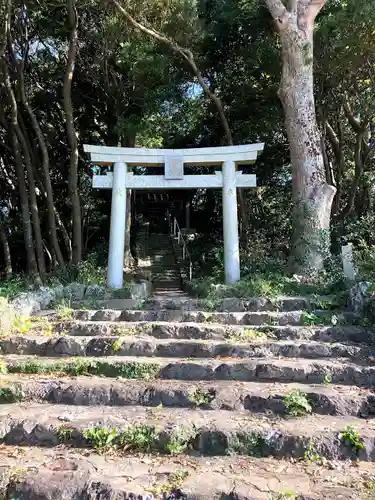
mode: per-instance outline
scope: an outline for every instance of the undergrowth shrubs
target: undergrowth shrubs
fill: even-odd
[[[297,417],[303,416],[309,413],[311,413],[312,409],[311,405],[308,400],[306,393],[305,393],[298,389],[294,389],[284,396],[283,401],[285,408],[285,413],[290,416]]]
[[[168,440],[165,447],[166,451],[172,455],[179,454],[183,453],[189,449],[193,448],[194,444],[197,434],[197,429],[193,426],[190,427],[181,425],[176,427],[173,431]]]
[[[348,426],[339,434],[339,438],[342,444],[357,454],[361,450],[365,448],[363,441],[359,435],[358,431],[356,431],[352,426]]]
[[[201,406],[208,405],[212,402],[215,397],[213,393],[209,391],[205,391],[205,390],[198,387],[193,391],[189,394],[189,398],[190,402],[197,406]]]

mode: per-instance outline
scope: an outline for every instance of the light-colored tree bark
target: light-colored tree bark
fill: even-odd
[[[80,200],[78,189],[78,146],[74,122],[74,117],[71,93],[78,43],[78,17],[75,5],[75,0],[67,0],[69,32],[69,44],[68,57],[64,82],[63,90],[64,108],[66,120],[66,125],[68,141],[70,152],[69,190],[72,208],[72,263],[77,264],[82,258],[82,220]]]
[[[286,129],[289,141],[292,169],[294,213],[294,229],[291,258],[291,268],[293,272],[305,276],[310,276],[323,269],[325,260],[330,255],[330,223],[332,203],[336,191],[335,187],[327,183],[319,130],[317,125],[313,87],[313,31],[316,17],[325,4],[326,0],[290,0],[287,8],[281,0],[264,0],[274,20],[281,41],[283,69],[279,94],[284,109]]]

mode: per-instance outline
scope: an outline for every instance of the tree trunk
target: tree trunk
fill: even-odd
[[[74,72],[78,41],[78,18],[74,0],[67,0],[69,29],[70,29],[68,58],[63,88],[64,108],[66,119],[66,125],[68,141],[70,152],[69,190],[72,208],[72,263],[77,264],[82,258],[82,221],[80,201],[78,190],[78,147],[74,121],[73,108],[71,94],[72,83]]]
[[[43,281],[46,276],[46,270],[43,245],[43,241],[40,222],[39,211],[37,201],[36,190],[34,174],[27,143],[18,123],[15,129],[19,141],[23,150],[23,155],[27,173],[31,213],[31,217],[34,230],[36,255],[40,275]]]
[[[21,100],[28,114],[39,145],[42,161],[43,183],[45,187],[47,207],[48,225],[48,234],[51,247],[54,251],[58,262],[60,266],[64,266],[64,259],[58,241],[54,207],[54,203],[49,164],[49,155],[47,146],[37,118],[27,99],[24,82],[24,73],[23,60],[19,66],[19,81]]]
[[[5,270],[5,275],[6,279],[10,279],[12,277],[13,269],[12,271],[11,255],[10,251],[9,244],[5,228],[3,224],[0,224],[0,240],[3,250],[3,255]]]
[[[324,262],[330,254],[330,217],[332,204],[336,189],[327,183],[319,132],[316,119],[313,89],[313,29],[315,18],[326,0],[296,0],[292,2],[291,11],[287,10],[280,0],[266,0],[267,5],[277,24],[281,42],[283,63],[282,78],[279,94],[284,108],[286,129],[289,140],[292,170],[294,213],[294,230],[290,265],[292,272],[309,278],[324,268]]]
[[[15,163],[15,167],[18,183],[18,187],[20,199],[20,204],[27,261],[28,271],[36,283],[41,284],[41,282],[35,257],[35,251],[33,239],[32,228],[30,217],[30,210],[25,179],[25,174],[20,153],[16,131],[18,124],[18,113],[16,100],[13,91],[5,61],[0,61],[3,71],[5,88],[7,92],[11,111],[11,116],[10,135],[13,151]]]

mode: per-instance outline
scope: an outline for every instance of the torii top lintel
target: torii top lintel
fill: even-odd
[[[185,165],[220,165],[227,161],[234,161],[237,165],[244,164],[254,163],[258,155],[263,151],[264,143],[258,143],[246,145],[217,147],[182,149],[161,149],[111,147],[90,145],[84,145],[84,151],[90,154],[91,162],[97,164],[112,164],[116,162],[123,162],[129,165],[151,166],[160,165],[164,165],[166,157],[180,157]]]

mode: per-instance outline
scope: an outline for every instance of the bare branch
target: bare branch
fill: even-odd
[[[280,19],[284,16],[287,11],[286,7],[284,5],[281,0],[265,0],[266,5],[274,20],[276,21]]]
[[[340,143],[339,139],[337,135],[328,121],[326,121],[325,124],[326,136],[327,136],[332,148],[334,154],[338,162],[339,159],[340,153]]]
[[[360,132],[362,130],[362,126],[359,120],[355,117],[350,105],[348,98],[345,96],[343,104],[345,115],[347,118],[349,123],[356,132]]]

